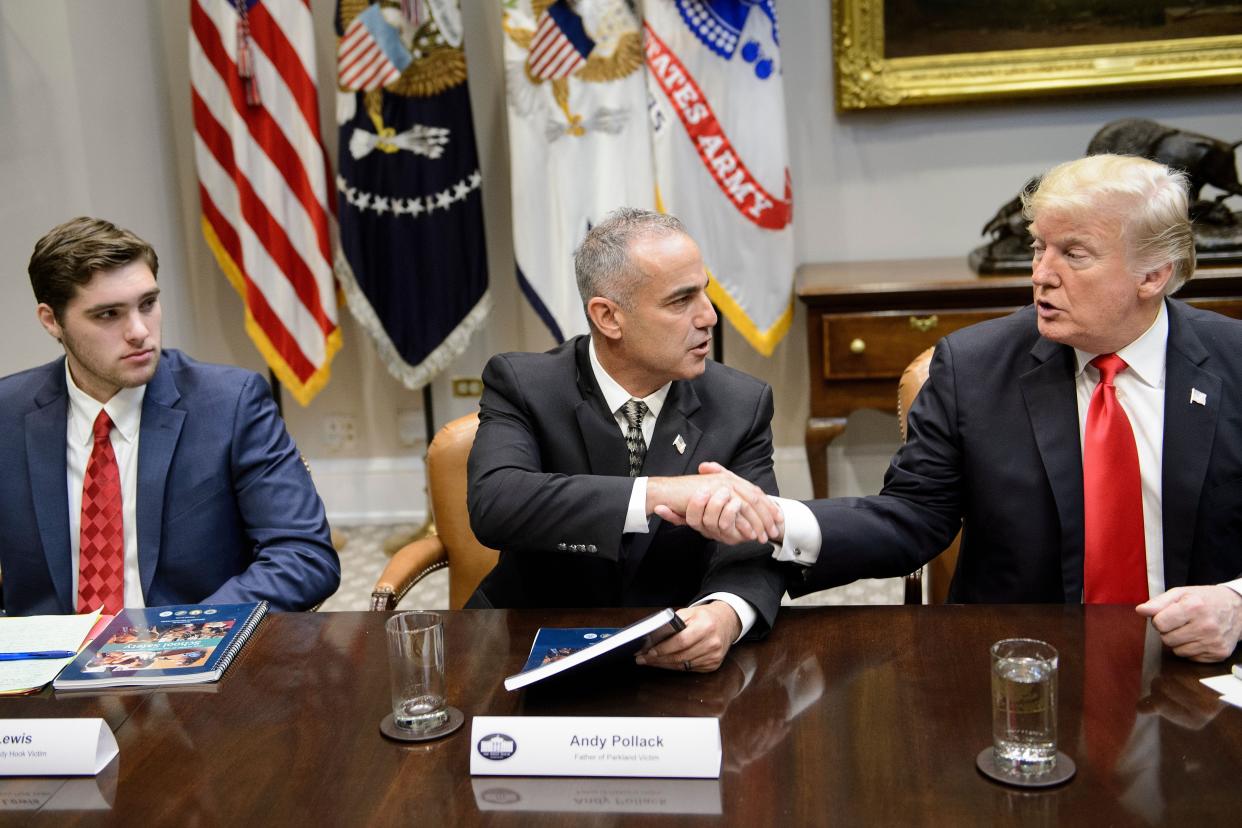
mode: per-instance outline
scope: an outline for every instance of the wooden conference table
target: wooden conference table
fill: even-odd
[[[785,609],[767,642],[740,646],[718,672],[704,675],[638,670],[630,678],[572,691],[507,693],[500,681],[520,666],[538,625],[590,626],[636,619],[642,611],[464,611],[447,613],[448,696],[468,717],[461,731],[434,743],[406,744],[387,741],[377,728],[390,703],[382,612],[270,615],[219,685],[190,689],[68,696],[47,690],[35,697],[0,699],[0,718],[101,716],[117,734],[121,757],[103,777],[70,782],[87,789],[54,795],[62,781],[0,780],[0,822],[5,824],[108,825],[647,824],[809,825],[1236,824],[1242,771],[1242,709],[1225,706],[1197,679],[1227,671],[1227,665],[1195,665],[1148,646],[1140,692],[1126,693],[1125,669],[1112,665],[1090,680],[1084,674],[1084,653],[1107,633],[1131,634],[1142,645],[1144,623],[1127,608],[1060,606],[935,607],[825,607]],[[470,716],[478,714],[719,716],[725,762],[720,780],[567,780],[469,776]],[[997,785],[977,773],[974,757],[991,741],[988,646],[1005,637],[1037,637],[1060,650],[1060,744],[1078,762],[1077,778],[1058,788],[1026,791]],[[1089,748],[1082,720],[1087,697],[1116,701],[1114,715],[1100,716]],[[41,811],[7,809],[38,802],[37,788],[53,798]],[[95,810],[49,810],[86,802]],[[1088,680],[1107,685],[1098,693],[1084,689]]]

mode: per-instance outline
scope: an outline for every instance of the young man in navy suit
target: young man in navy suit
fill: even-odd
[[[277,610],[305,610],[334,593],[341,574],[321,501],[262,377],[242,369],[198,363],[176,350],[162,350],[157,255],[148,243],[104,220],[78,217],[53,229],[37,243],[28,267],[41,325],[64,347],[64,358],[0,379],[0,527],[4,609],[10,615],[74,612],[181,603],[223,603],[266,600]]]

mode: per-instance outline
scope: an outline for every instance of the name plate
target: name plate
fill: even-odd
[[[526,776],[719,778],[721,762],[721,745],[718,719],[703,717],[505,717],[477,716],[472,722],[470,774],[485,776]]]
[[[73,718],[69,719],[0,719],[0,776],[92,776],[102,771],[119,752],[115,736],[102,718]]]

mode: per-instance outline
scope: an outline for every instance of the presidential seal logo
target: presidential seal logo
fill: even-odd
[[[493,733],[482,737],[476,745],[476,749],[481,756],[491,761],[500,761],[508,758],[515,754],[517,749],[516,741],[508,735],[499,733]]]

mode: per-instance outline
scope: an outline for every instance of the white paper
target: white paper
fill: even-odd
[[[114,734],[102,718],[73,718],[69,719],[0,719],[0,776],[88,776],[98,774],[120,752]]]
[[[707,717],[549,717],[520,716],[500,717],[478,716],[472,720],[471,753],[471,775],[608,777],[719,778],[721,763],[721,746],[718,719]]]
[[[0,652],[21,652],[63,650],[76,653],[100,616],[97,612],[87,615],[54,615],[0,618]],[[40,688],[52,680],[72,660],[73,656],[63,659],[36,659],[0,662],[0,694]]]
[[[1223,675],[1200,679],[1201,683],[1221,695],[1236,697],[1242,696],[1242,680],[1227,674]],[[1230,701],[1227,697],[1226,701]]]

